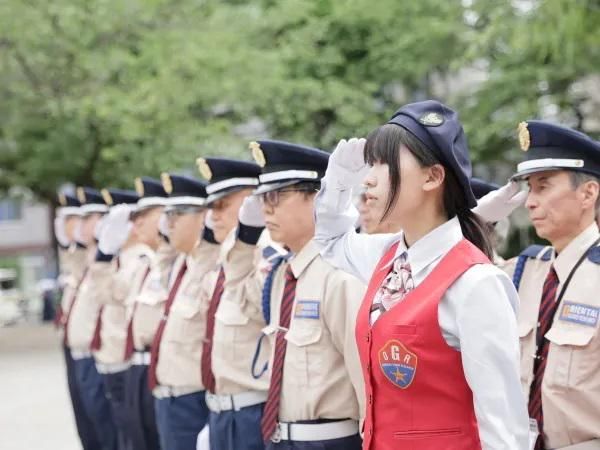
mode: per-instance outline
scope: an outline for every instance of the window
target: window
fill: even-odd
[[[22,204],[20,200],[14,199],[0,199],[0,221],[14,221],[22,219]]]

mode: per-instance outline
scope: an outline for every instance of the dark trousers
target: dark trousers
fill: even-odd
[[[278,443],[274,443],[270,442],[266,447],[267,450],[349,450],[361,450],[362,446],[362,440],[358,434],[353,436],[343,438],[320,441],[311,441],[307,442],[301,441],[282,441]]]
[[[129,426],[130,422],[128,409],[126,408],[125,397],[125,379],[126,371],[107,374],[102,374],[106,395],[109,402],[114,422],[116,427],[117,433],[118,446],[119,450],[128,450],[130,438],[129,435]]]
[[[99,448],[103,450],[118,450],[117,436],[117,432],[110,405],[106,395],[105,389],[102,376],[98,373],[93,358],[89,357],[84,359],[74,360],[74,367],[78,392],[88,416],[91,420],[94,426],[96,436],[100,442]]]
[[[63,350],[65,361],[68,387],[78,434],[84,450],[96,450],[100,448],[100,443],[96,435],[93,423],[86,410],[82,399],[77,388],[77,383],[75,374],[74,363],[69,348],[63,345]]]
[[[264,450],[264,444],[261,431],[261,421],[264,404],[252,406],[244,408],[239,411],[228,411],[217,413],[211,412],[209,417],[210,441],[210,446],[211,450]]]
[[[129,414],[130,450],[160,450],[159,437],[156,422],[154,407],[154,399],[149,389],[147,380],[148,370],[148,366],[142,365],[132,365],[127,372],[125,380],[125,400]]]
[[[155,399],[155,405],[156,421],[159,433],[161,446],[162,450],[195,450],[198,435],[205,425],[208,417],[208,410],[205,400],[205,391],[184,395],[177,397],[171,397],[160,399]]]

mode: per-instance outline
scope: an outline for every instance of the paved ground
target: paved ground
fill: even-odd
[[[80,449],[71,410],[66,383],[63,360],[58,337],[52,326],[46,325],[20,324],[10,327],[0,327],[0,450],[76,450]]]

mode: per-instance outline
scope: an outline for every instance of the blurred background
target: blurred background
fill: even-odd
[[[51,295],[56,268],[51,220],[58,190],[71,190],[77,185],[131,187],[136,175],[156,176],[167,170],[195,173],[194,162],[198,156],[224,155],[248,157],[247,142],[263,136],[291,140],[330,150],[340,138],[364,135],[383,121],[401,104],[427,98],[441,99],[460,111],[470,144],[476,175],[503,184],[521,156],[515,139],[517,122],[530,118],[552,119],[598,137],[600,133],[600,0],[227,0],[3,0],[0,4],[0,295],[1,320],[7,324],[28,316],[41,317],[45,296]],[[504,255],[512,256],[533,240],[525,218],[516,214]]]

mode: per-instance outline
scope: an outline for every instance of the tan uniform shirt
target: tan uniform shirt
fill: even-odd
[[[355,338],[355,322],[365,289],[365,285],[352,276],[335,268],[323,260],[316,245],[311,240],[289,263],[297,280],[295,301],[289,330],[285,337],[287,341],[279,419],[283,422],[322,419],[340,419],[349,418],[359,420],[364,409],[364,387],[361,368]],[[279,322],[279,313],[285,282],[285,273],[288,263],[280,265],[273,279],[271,301],[271,320],[272,330]]]
[[[69,317],[67,327],[69,348],[76,351],[85,352],[90,351],[90,345],[94,332],[96,322],[98,315],[99,306],[94,298],[92,279],[84,271],[93,263],[97,247],[93,246],[86,250],[78,248],[78,252],[83,251],[83,258],[80,262],[79,276],[76,278],[73,272],[69,275],[69,282],[63,294],[64,297],[69,296],[68,302],[68,309],[62,314],[65,321],[68,313]]]
[[[260,355],[256,365],[256,379],[251,372],[252,364],[258,342],[265,324],[262,309],[262,288],[270,266],[262,257],[262,250],[271,243],[268,232],[264,232],[257,246],[247,244],[235,239],[235,229],[225,242],[224,247],[230,246],[223,263],[225,274],[225,289],[215,316],[215,323],[212,353],[212,362],[216,385],[216,395],[232,395],[250,391],[267,391],[269,387],[269,377],[267,372],[259,376],[271,352],[270,341],[265,338],[262,342]]]
[[[125,347],[127,332],[127,310],[133,303],[134,296],[138,294],[154,252],[148,246],[141,244],[135,244],[121,250],[118,257],[109,262],[94,262],[90,268],[89,275],[92,281],[94,290],[93,295],[97,304],[102,305],[101,348],[94,352],[94,357],[99,364],[119,364],[124,362]]]
[[[87,249],[73,245],[67,249],[59,248],[59,260],[60,280],[63,285],[63,294],[61,300],[61,308],[63,315],[63,325],[67,314],[71,306],[74,297],[74,293],[79,283],[88,264],[88,253]]]
[[[201,368],[200,363],[202,351],[202,345],[206,328],[206,314],[216,277],[216,265],[219,252],[219,245],[202,240],[186,260],[188,267],[171,307],[161,341],[157,369],[157,377],[159,384],[166,386],[191,388],[196,387],[200,390],[204,388],[201,381]]]
[[[149,273],[144,282],[139,294],[135,298],[136,304],[133,317],[132,328],[134,345],[135,349],[142,351],[148,349],[152,344],[157,329],[163,313],[165,302],[168,296],[168,287],[169,279],[175,260],[177,256],[177,252],[168,243],[164,242],[159,247],[152,261],[152,265]]]
[[[600,269],[600,265],[586,258],[575,272],[558,307],[553,324],[545,337],[551,342],[542,386],[542,400],[544,420],[544,433],[546,448],[558,448],[600,437]],[[519,292],[521,299],[519,319],[519,329],[521,349],[521,369],[523,390],[528,399],[533,376],[534,356],[536,351],[535,336],[543,286],[551,265],[555,267],[559,280],[558,295],[574,266],[587,249],[600,236],[598,226],[594,223],[578,236],[557,256],[549,261],[531,259],[527,261],[520,284]],[[597,246],[595,252],[600,251]]]

